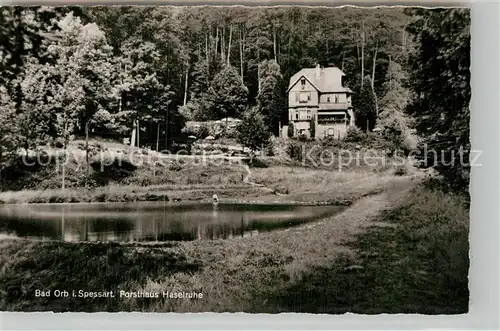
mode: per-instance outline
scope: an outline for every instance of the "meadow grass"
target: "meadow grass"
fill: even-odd
[[[419,188],[413,192],[396,207],[384,212],[376,218],[370,228],[345,243],[355,251],[354,255],[341,255],[331,264],[318,266],[303,275],[302,280],[285,288],[274,291],[273,299],[275,311],[298,311],[314,313],[337,313],[352,312],[368,314],[387,313],[458,314],[468,312],[469,293],[468,288],[469,253],[469,215],[466,200],[460,196]]]

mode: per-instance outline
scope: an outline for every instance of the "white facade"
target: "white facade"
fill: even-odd
[[[322,138],[328,136],[332,136],[336,138],[341,138],[345,136],[348,127],[354,125],[354,115],[352,109],[352,91],[342,85],[343,72],[336,68],[321,68],[318,66],[314,68],[303,69],[291,78],[288,91],[289,111],[289,122],[294,128],[294,136],[304,135],[311,137],[311,128],[314,124],[315,138]]]

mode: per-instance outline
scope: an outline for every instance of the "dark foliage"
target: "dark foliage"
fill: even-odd
[[[468,163],[470,146],[469,133],[470,110],[469,103],[471,95],[470,78],[470,11],[466,9],[445,9],[427,10],[419,9],[408,12],[417,16],[418,20],[411,24],[408,29],[415,37],[417,42],[417,47],[409,58],[410,74],[409,85],[418,94],[408,107],[409,112],[414,116],[416,123],[416,129],[423,139],[420,157],[428,166],[432,166],[442,174],[450,187],[464,191],[468,191],[470,167]]]

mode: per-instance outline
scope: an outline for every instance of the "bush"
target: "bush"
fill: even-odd
[[[275,156],[274,149],[274,144],[271,140],[268,145],[266,147],[264,151],[265,153],[265,155],[270,156]]]
[[[208,127],[209,126],[205,124],[201,124],[197,132],[197,137],[203,139],[208,136],[210,135],[210,131]]]
[[[180,162],[176,160],[175,159],[169,167],[169,170],[172,171],[178,171],[182,170],[183,167],[181,162]]]
[[[302,161],[302,145],[299,143],[293,141],[289,143],[287,147],[287,153],[292,160],[301,161]]]
[[[250,167],[255,168],[267,168],[269,167],[266,161],[258,158],[253,158],[252,161],[249,157],[248,159],[244,159],[243,162],[249,165]],[[251,164],[250,162],[251,160]]]
[[[290,136],[290,138],[294,136],[294,124],[292,123],[290,123],[288,127],[287,134],[289,138]]]
[[[307,141],[310,139],[306,136],[308,135],[302,134],[300,135],[299,135],[298,139],[303,142]]]
[[[64,146],[64,139],[60,137],[59,137],[55,139],[53,143],[53,146],[57,148],[63,148]]]
[[[403,167],[399,167],[395,169],[394,174],[394,175],[399,176],[403,176],[407,174],[408,172],[407,168]]]
[[[362,143],[366,142],[367,138],[368,135],[360,129],[358,127],[352,126],[347,129],[347,133],[344,139],[345,142]]]
[[[314,140],[316,135],[316,124],[314,119],[311,119],[310,122],[310,131],[311,139]]]

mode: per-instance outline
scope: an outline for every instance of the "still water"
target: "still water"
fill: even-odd
[[[0,205],[0,238],[13,237],[42,240],[85,241],[114,241],[121,242],[144,241],[178,241],[224,239],[257,235],[259,232],[268,231],[295,226],[338,213],[346,207],[332,206],[261,205],[255,204],[220,204],[216,206],[209,204],[179,204],[160,202],[141,202],[137,203],[86,204]]]

